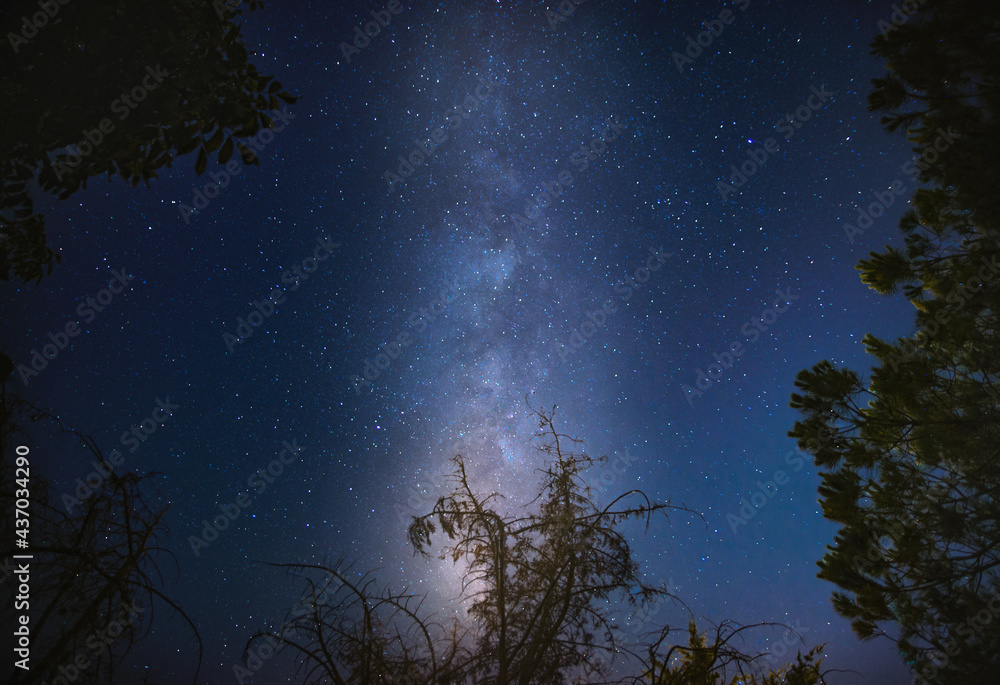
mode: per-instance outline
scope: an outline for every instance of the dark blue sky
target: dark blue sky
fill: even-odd
[[[542,408],[558,404],[557,426],[584,441],[591,456],[621,454],[607,492],[634,488],[698,511],[705,519],[678,514],[631,538],[652,582],[670,582],[702,621],[780,622],[805,628],[805,647],[827,642],[824,666],[863,674],[834,674],[829,683],[909,683],[889,640],[861,644],[831,606],[832,585],[816,579],[817,564],[836,529],[820,515],[816,470],[786,435],[797,417],[788,404],[796,373],[824,359],[862,371],[871,366],[860,341],[866,332],[890,338],[910,331],[913,313],[901,297],[879,297],[862,285],[853,266],[871,250],[902,243],[896,223],[915,184],[899,167],[913,156],[904,138],[888,135],[865,106],[871,80],[885,69],[867,48],[892,3],[834,1],[805,7],[790,1],[584,3],[553,29],[541,3],[467,2],[407,5],[348,63],[340,46],[378,5],[337,6],[311,1],[269,3],[243,25],[257,65],[302,98],[260,152],[260,166],[243,168],[195,215],[182,215],[219,166],[196,178],[193,158],[180,160],[147,189],[96,179],[67,202],[43,201],[50,239],[63,261],[39,286],[3,286],[12,322],[3,348],[19,365],[71,320],[84,330],[25,389],[28,396],[124,455],[124,470],[159,472],[177,566],[168,588],[202,628],[207,682],[229,682],[249,634],[278,624],[302,587],[253,560],[319,562],[345,556],[392,585],[429,593],[448,612],[458,576],[450,564],[413,558],[403,522],[445,492],[448,458],[461,451],[480,490],[507,492],[512,510],[534,492],[539,457],[528,442],[536,427],[523,398]],[[190,635],[163,613],[142,652],[166,683],[193,672]],[[84,455],[55,443],[36,446],[38,469],[68,491],[90,469]],[[899,179],[908,191],[851,243],[842,226]],[[188,539],[243,491],[251,494],[235,523],[195,554]],[[87,323],[76,308],[107,285],[115,270],[135,278]],[[725,10],[730,21],[689,63],[673,57]],[[386,179],[437,130],[440,141],[399,184]],[[157,428],[131,452],[119,436],[150,416]],[[269,316],[240,344],[223,338],[259,309]],[[783,631],[761,628],[745,645],[747,651],[773,649]],[[252,683],[287,682],[277,658]],[[532,198],[546,187],[554,197],[535,215]],[[279,475],[247,480],[284,456]],[[749,159],[740,188],[722,188]],[[663,618],[683,626],[684,613],[671,606]]]

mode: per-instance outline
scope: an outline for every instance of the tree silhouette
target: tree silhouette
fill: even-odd
[[[549,457],[537,498],[539,512],[520,516],[503,516],[495,507],[500,495],[479,496],[471,488],[461,456],[455,457],[454,492],[438,500],[431,513],[413,519],[408,536],[416,551],[425,555],[438,528],[450,542],[440,555],[467,562],[465,588],[479,587],[471,592],[471,613],[480,628],[476,648],[478,659],[471,669],[480,683],[521,683],[554,681],[558,675],[580,669],[589,676],[601,675],[601,662],[587,658],[589,650],[613,650],[618,647],[609,617],[608,600],[615,596],[634,606],[665,592],[642,584],[627,541],[617,527],[629,519],[645,519],[647,526],[653,513],[689,509],[651,502],[640,490],[627,491],[602,509],[593,504],[580,473],[594,463],[590,457],[567,450],[563,444],[581,442],[556,432],[551,416],[535,411],[546,441],[539,449]]]
[[[369,685],[375,683],[457,683],[463,666],[469,658],[463,646],[464,634],[456,622],[447,625],[419,616],[422,601],[406,591],[398,593],[375,589],[372,574],[350,574],[351,567],[302,564],[270,564],[290,570],[293,575],[306,581],[308,588],[302,599],[289,610],[279,629],[258,632],[248,640],[244,656],[248,667],[236,667],[234,674],[240,682],[260,667],[258,654],[273,655],[289,646],[295,655],[297,677],[305,683],[327,680],[335,685]]]
[[[557,432],[550,414],[533,410],[539,421],[541,450],[546,456],[538,496],[516,514],[504,513],[499,493],[478,494],[470,481],[461,454],[453,458],[452,491],[436,500],[431,512],[413,518],[407,533],[416,553],[430,559],[430,546],[440,534],[446,539],[438,558],[465,565],[460,597],[468,608],[468,621],[441,622],[420,615],[420,602],[408,593],[375,592],[371,575],[360,576],[324,566],[284,565],[307,578],[308,592],[279,629],[258,633],[248,642],[247,654],[266,643],[271,651],[283,645],[294,647],[305,681],[322,676],[336,683],[372,683],[530,685],[573,683],[715,683],[732,669],[746,683],[810,685],[820,680],[815,648],[798,663],[754,680],[758,656],[748,656],[733,647],[733,638],[750,628],[723,624],[709,643],[690,622],[691,642],[687,647],[669,646],[670,627],[663,627],[650,645],[623,639],[612,617],[612,606],[640,609],[655,601],[678,600],[666,588],[644,585],[621,525],[634,519],[649,524],[653,514],[690,509],[651,501],[639,490],[628,491],[601,508],[591,500],[582,473],[596,461],[567,447],[582,442]],[[640,667],[635,676],[617,677],[611,673],[616,656],[633,655]],[[681,664],[673,657],[684,654]]]
[[[863,341],[876,363],[867,382],[852,370],[837,369],[825,361],[798,374],[791,405],[804,415],[789,434],[813,454],[821,471],[823,515],[843,525],[820,564],[820,576],[840,586],[833,603],[863,640],[899,630],[898,643],[906,661],[929,682],[986,682],[1000,664],[1000,625],[990,620],[1000,609],[1000,508],[1000,362],[996,322],[1000,304],[1000,222],[991,172],[1000,148],[1000,129],[997,125],[1000,65],[1000,8],[976,3],[927,1],[906,23],[888,30],[873,42],[874,53],[887,58],[891,72],[875,82],[869,109],[888,113],[882,120],[889,130],[903,130],[916,145],[920,180],[936,187],[918,189],[899,225],[905,235],[905,249],[887,248],[858,263],[862,280],[878,293],[889,294],[901,288],[916,310],[914,335],[891,342],[867,335]]]
[[[647,648],[648,657],[643,660],[642,678],[631,682],[653,685],[716,685],[726,683],[727,669],[735,670],[729,685],[813,685],[818,682],[824,682],[819,660],[813,661],[822,650],[822,645],[815,647],[804,655],[798,653],[795,663],[759,676],[753,664],[760,656],[751,657],[729,644],[744,631],[753,628],[759,628],[762,624],[736,627],[726,620],[716,628],[714,638],[709,642],[706,635],[700,633],[693,618],[687,627],[688,645],[672,645],[663,652],[671,632],[679,629],[663,628],[655,640]]]
[[[922,0],[919,8],[901,22],[880,24],[881,33],[872,41],[872,53],[886,60],[889,70],[884,76],[873,80],[874,90],[869,96],[869,110],[885,113],[881,120],[888,130],[903,132],[914,143],[921,158],[918,164],[923,182],[937,185],[953,195],[956,207],[972,212],[980,224],[1000,226],[1000,215],[991,162],[1000,156],[1000,137],[995,118],[1000,108],[1000,45],[1000,20],[995,4],[984,5],[976,0]],[[933,148],[938,137],[951,131],[953,142]]]
[[[226,163],[237,150],[245,163],[257,164],[257,157],[242,141],[274,123],[266,112],[296,101],[272,78],[258,73],[241,38],[237,17],[260,6],[259,0],[222,2],[195,0],[87,0],[55,4],[59,14],[40,28],[23,26],[1,53],[0,89],[18,104],[0,112],[0,279],[40,280],[60,258],[45,239],[45,223],[32,195],[39,189],[66,200],[95,175],[122,176],[132,187],[156,177],[157,169],[172,165],[173,159],[198,150],[194,168],[200,175],[206,168],[209,154],[217,152],[219,163]],[[16,17],[37,15],[38,3],[24,1]]]
[[[30,449],[23,459],[15,446],[35,443],[21,426],[41,422],[71,435],[94,458],[103,463],[105,458],[92,438],[65,426],[56,418],[21,398],[4,384],[0,386],[0,526],[9,531],[21,531],[25,535],[5,535],[0,546],[0,556],[5,563],[0,614],[5,626],[19,626],[18,616],[29,615],[30,647],[29,671],[6,662],[11,669],[3,682],[52,682],[59,676],[71,682],[113,682],[116,668],[150,626],[154,607],[164,605],[179,614],[189,625],[200,648],[194,675],[195,682],[201,664],[200,639],[196,626],[182,609],[161,591],[162,575],[158,564],[167,553],[158,542],[167,533],[163,519],[167,508],[151,503],[146,481],[152,476],[120,475],[111,472],[72,514],[62,508],[47,480],[31,467]],[[28,563],[28,601],[14,604],[22,581],[7,569],[17,569]],[[12,557],[27,554],[33,558],[26,562]],[[15,515],[15,508],[28,512],[27,518]],[[28,520],[31,525],[23,529],[16,520]],[[26,548],[14,545],[24,539]]]

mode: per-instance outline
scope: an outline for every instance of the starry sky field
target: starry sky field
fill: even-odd
[[[611,462],[589,475],[599,502],[632,487],[699,512],[628,530],[649,582],[669,584],[701,621],[776,622],[799,627],[789,651],[826,642],[824,667],[857,671],[830,674],[828,683],[908,684],[908,672],[888,639],[861,644],[830,604],[833,585],[816,579],[817,563],[836,530],[819,511],[816,468],[786,435],[798,417],[788,406],[796,373],[824,359],[864,372],[871,366],[861,342],[865,333],[892,338],[912,331],[913,311],[902,297],[878,296],[861,283],[853,266],[871,251],[903,243],[897,224],[916,183],[900,167],[914,156],[905,138],[886,133],[866,105],[871,79],[885,70],[868,48],[892,2],[763,0],[655,2],[588,0],[560,20],[556,3],[462,2],[406,3],[363,49],[345,51],[358,27],[387,5],[280,1],[246,16],[243,33],[258,67],[300,98],[259,141],[261,162],[231,175],[213,161],[200,177],[183,158],[145,189],[97,178],[68,201],[43,200],[49,238],[63,260],[39,285],[4,284],[5,350],[18,365],[73,320],[83,332],[22,387],[26,396],[125,456],[122,471],[156,472],[159,497],[170,503],[167,590],[196,620],[205,642],[204,682],[229,683],[250,634],[277,625],[303,588],[265,562],[349,560],[392,586],[427,594],[438,611],[460,613],[456,566],[413,556],[404,526],[447,491],[450,456],[464,454],[479,491],[501,491],[511,512],[533,496],[541,459],[531,439],[538,425],[527,406],[556,409],[556,426]],[[129,663],[151,665],[169,683],[192,677],[195,656],[190,633],[164,613]],[[54,439],[34,446],[34,466],[66,493],[91,470],[86,454]],[[842,227],[898,180],[908,190],[863,232],[849,236]],[[246,493],[239,517],[211,543],[194,543],[208,520]],[[746,650],[784,652],[782,628],[754,631]],[[246,683],[292,682],[277,658]],[[670,605],[663,620],[686,624],[684,610]]]

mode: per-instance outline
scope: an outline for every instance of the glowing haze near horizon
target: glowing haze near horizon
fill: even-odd
[[[374,6],[330,9],[324,2],[269,3],[243,27],[259,68],[302,97],[285,129],[187,225],[178,211],[204,183],[183,159],[145,191],[99,180],[71,201],[46,207],[50,239],[65,255],[52,277],[18,291],[11,307],[26,333],[6,348],[18,364],[118,267],[136,274],[132,286],[28,390],[74,425],[100,431],[107,451],[166,394],[181,407],[126,463],[128,470],[161,472],[178,570],[168,588],[202,627],[208,682],[231,682],[247,636],[278,625],[302,588],[284,572],[251,562],[353,562],[355,570],[377,569],[379,581],[431,595],[428,609],[451,613],[462,567],[412,556],[404,522],[449,489],[450,458],[461,452],[479,493],[502,492],[504,510],[519,514],[538,486],[537,420],[525,404],[555,412],[559,431],[583,439],[590,457],[631,455],[598,500],[632,488],[698,511],[627,528],[648,580],[675,587],[701,623],[774,621],[808,627],[802,650],[826,641],[826,667],[861,672],[831,675],[829,683],[909,683],[889,640],[861,644],[830,606],[831,585],[816,579],[816,564],[836,530],[820,513],[812,464],[793,470],[790,399],[795,373],[824,359],[867,371],[861,337],[905,335],[913,315],[899,299],[875,296],[860,283],[853,266],[870,251],[899,242],[897,205],[851,244],[841,228],[874,193],[888,188],[912,153],[865,109],[870,79],[883,71],[866,47],[892,3],[834,2],[807,8],[788,2],[610,3],[592,0],[552,30],[540,4],[444,3],[406,7],[348,63],[339,46]],[[304,450],[217,540],[194,556],[187,540],[293,437]],[[222,340],[323,236],[341,246],[231,354]],[[190,676],[192,646],[180,623],[163,618],[139,653],[163,680]],[[680,74],[671,55],[728,7],[734,19]],[[442,125],[448,138],[393,192],[383,176]],[[716,185],[772,137],[779,147],[742,187],[723,199]],[[735,533],[726,518],[780,469],[790,479]],[[531,227],[521,227],[511,218],[566,169],[574,176]],[[703,395],[688,402],[683,389],[738,340],[744,350]],[[357,393],[351,379],[403,331],[413,338],[375,379]],[[774,124],[807,102],[816,87],[834,92],[787,141]],[[797,296],[752,342],[742,328],[780,300],[777,290]],[[614,117],[625,125],[585,169],[572,156],[608,129]],[[449,128],[449,112],[481,85],[494,85],[460,126]],[[47,472],[64,488],[86,468],[51,454]],[[453,299],[419,331],[410,316],[431,305],[451,283]],[[749,651],[770,649],[783,631],[761,628],[743,646]],[[289,673],[268,661],[252,683],[285,682]],[[672,253],[656,271],[643,272],[652,249]],[[571,346],[575,330],[587,340],[561,361],[557,345]],[[673,605],[663,619],[682,627],[687,613]]]

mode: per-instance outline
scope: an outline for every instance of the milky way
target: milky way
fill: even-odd
[[[649,582],[674,586],[701,621],[779,622],[807,627],[805,646],[827,642],[825,665],[864,673],[831,676],[829,682],[903,683],[905,670],[887,642],[860,643],[830,605],[831,586],[816,579],[816,564],[836,529],[820,515],[813,465],[790,466],[794,374],[824,359],[860,369],[869,367],[860,342],[865,332],[888,338],[908,331],[912,312],[861,285],[853,266],[870,251],[898,241],[899,204],[849,243],[841,226],[874,191],[889,188],[910,156],[905,140],[889,137],[865,108],[870,79],[883,71],[866,47],[891,7],[839,2],[815,9],[760,2],[611,3],[589,0],[563,19],[545,15],[559,8],[495,2],[459,2],[406,6],[348,61],[341,46],[377,7],[344,9],[317,2],[269,3],[244,23],[259,66],[301,96],[286,127],[210,204],[185,220],[178,210],[204,182],[181,160],[147,191],[100,183],[46,214],[65,261],[39,289],[20,291],[12,307],[29,332],[8,350],[18,363],[122,265],[137,276],[130,289],[30,386],[68,420],[104,431],[107,449],[162,396],[171,395],[180,407],[125,465],[159,472],[181,571],[171,589],[202,625],[210,682],[227,682],[250,633],[279,621],[300,590],[288,576],[250,563],[349,560],[392,585],[432,594],[428,609],[452,611],[462,567],[412,556],[405,525],[448,491],[452,457],[462,453],[476,491],[502,493],[504,510],[516,515],[536,492],[540,465],[532,408],[556,409],[556,426],[611,462],[587,476],[599,501],[633,488],[697,511],[628,530]],[[217,542],[193,555],[187,539],[293,438],[303,451]],[[224,338],[325,237],[340,246],[241,343]],[[170,650],[191,651],[175,626],[158,626],[153,633],[166,646],[147,655],[170,673],[182,673]],[[789,478],[736,526],[729,520],[782,468]],[[725,9],[734,19],[700,51],[686,49]],[[64,468],[51,456],[53,478],[68,486],[87,464]],[[755,633],[746,650],[771,649],[782,630]],[[687,614],[672,604],[660,616],[683,626]],[[256,682],[277,682],[280,669],[269,665]]]

